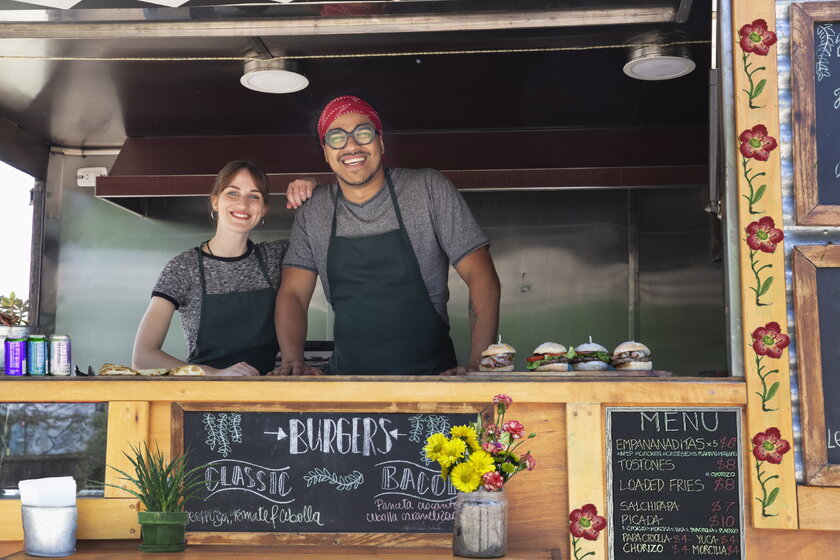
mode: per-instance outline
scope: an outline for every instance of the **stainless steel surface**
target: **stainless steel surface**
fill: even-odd
[[[214,21],[147,21],[143,24],[115,22],[90,23],[77,21],[65,23],[15,22],[7,19],[0,29],[0,37],[13,38],[76,38],[81,36],[101,39],[167,37],[248,37],[262,35],[278,35],[286,37],[321,35],[345,35],[379,33],[461,32],[479,30],[507,30],[629,24],[658,24],[675,21],[676,9],[668,4],[662,5],[626,7],[616,6],[608,10],[601,8],[581,8],[560,10],[514,11],[498,13],[464,14],[453,17],[449,14],[437,15],[387,15],[322,18],[274,19],[239,21],[234,20]]]
[[[76,506],[58,507],[39,507],[22,505],[21,510],[24,539],[24,550],[27,555],[42,557],[63,557],[68,556],[75,552],[77,520],[78,515]]]

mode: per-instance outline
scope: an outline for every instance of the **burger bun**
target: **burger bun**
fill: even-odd
[[[482,357],[486,357],[509,353],[514,355],[516,352],[515,348],[507,344],[503,343],[498,344],[492,344],[483,351],[481,355]]]
[[[651,350],[645,345],[639,342],[630,340],[622,343],[617,346],[613,352],[613,356],[616,357],[620,354],[624,352],[644,352],[649,355]]]
[[[545,342],[540,345],[534,349],[533,353],[534,355],[543,354],[566,354],[567,350],[565,346],[561,344],[553,342]]]
[[[615,366],[616,370],[652,370],[652,362],[649,361],[645,362],[632,361],[630,362],[619,364]]]
[[[574,370],[579,371],[603,371],[608,369],[610,365],[605,362],[598,360],[593,360],[595,361],[579,362],[574,364]]]

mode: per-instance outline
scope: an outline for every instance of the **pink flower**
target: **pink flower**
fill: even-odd
[[[532,471],[536,465],[536,461],[534,457],[528,452],[520,457],[520,461],[525,464],[527,470]]]
[[[500,435],[500,430],[498,426],[494,423],[493,423],[486,425],[485,430],[487,434],[492,436],[496,436]]]
[[[762,19],[758,19],[749,24],[742,26],[739,31],[741,48],[747,53],[752,53],[763,56],[767,55],[770,47],[777,42],[777,36],[773,31],[769,31],[767,22]]]
[[[499,404],[503,405],[508,409],[512,404],[512,399],[510,396],[503,394],[499,394],[493,397],[493,403],[498,405]]]
[[[504,445],[500,442],[496,441],[497,442],[486,442],[481,445],[482,449],[486,452],[491,454],[495,454],[500,452],[504,449]]]
[[[484,488],[489,491],[496,491],[501,490],[504,484],[504,480],[500,473],[494,470],[486,473],[482,477]]]
[[[777,359],[781,357],[784,349],[790,345],[790,339],[788,335],[781,333],[780,325],[776,322],[769,322],[763,327],[759,327],[752,333],[753,343],[753,348],[757,355],[762,356],[767,355],[768,357]]]
[[[746,158],[752,158],[758,161],[767,161],[769,157],[769,153],[778,146],[775,138],[768,135],[767,129],[763,124],[759,124],[750,129],[744,130],[739,136],[741,154]]]
[[[525,429],[524,425],[519,422],[515,420],[505,421],[502,427],[502,431],[510,433],[513,439],[519,439],[525,436]]]
[[[779,464],[782,460],[782,456],[792,448],[787,440],[781,439],[781,434],[777,427],[772,427],[763,432],[759,432],[753,437],[752,442],[754,446],[753,453],[756,458],[760,461],[767,461],[773,464]]]
[[[778,244],[784,239],[784,234],[782,230],[775,227],[775,222],[770,216],[766,216],[755,222],[750,223],[745,229],[747,236],[747,243],[751,250],[759,250],[766,253],[774,253]]]
[[[580,509],[575,509],[570,513],[569,518],[571,522],[570,527],[570,531],[573,536],[577,538],[583,537],[584,539],[592,541],[597,540],[600,531],[607,527],[606,521],[604,517],[598,516],[596,507],[592,504],[586,504]]]

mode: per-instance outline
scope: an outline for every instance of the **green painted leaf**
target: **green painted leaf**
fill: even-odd
[[[761,79],[763,80],[760,80],[758,84],[757,84],[752,97],[754,98],[759,96],[762,92],[766,85],[767,81],[766,79]]]
[[[759,201],[762,197],[766,190],[767,185],[763,183],[757,190],[754,195],[752,202],[755,203]]]
[[[765,507],[769,507],[776,499],[780,491],[780,487],[775,487],[770,493],[765,504],[764,503]]]
[[[757,294],[759,297],[767,293],[773,282],[774,277],[770,276],[764,282],[759,289]]]
[[[780,382],[775,382],[770,388],[767,393],[767,397],[763,400],[766,402],[772,399],[775,395],[780,385]]]

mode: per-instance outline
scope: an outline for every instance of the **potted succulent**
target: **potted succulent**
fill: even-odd
[[[29,300],[23,300],[17,297],[15,293],[11,292],[8,296],[0,295],[0,334],[7,337],[12,336],[25,336],[35,331],[32,330],[38,328],[29,325],[30,305]]]
[[[132,484],[134,488],[126,488],[115,484],[103,483],[105,485],[123,489],[139,499],[145,510],[138,513],[138,520],[141,526],[143,541],[139,550],[146,552],[174,552],[183,551],[185,547],[185,526],[188,520],[188,513],[184,511],[185,503],[203,482],[198,473],[204,466],[196,467],[188,470],[186,462],[188,453],[167,459],[156,445],[153,451],[144,443],[139,446],[131,445],[131,453],[123,452],[134,467],[133,475],[109,465],[109,467],[121,475],[119,478]]]

